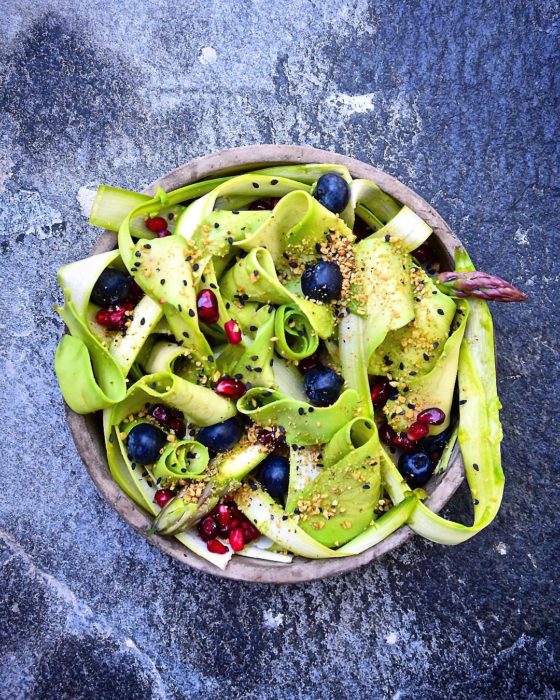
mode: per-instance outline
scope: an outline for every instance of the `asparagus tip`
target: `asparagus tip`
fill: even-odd
[[[476,297],[487,301],[510,302],[518,302],[527,300],[527,295],[512,284],[498,276],[483,272],[475,271],[454,272],[444,272],[436,275],[435,282],[441,291],[455,297]]]

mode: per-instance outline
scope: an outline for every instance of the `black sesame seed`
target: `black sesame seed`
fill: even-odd
[[[149,244],[144,244],[143,248],[144,246],[144,248],[149,250],[150,248],[151,250],[151,245]]]
[[[305,409],[301,407],[299,408],[298,409],[298,414],[301,415],[299,416],[304,415],[305,411]]]
[[[391,238],[390,234],[386,234],[385,237],[385,241],[388,242],[389,242]]]
[[[254,355],[250,356],[250,358],[252,361],[257,361],[258,359],[258,355]]]
[[[189,309],[188,313],[190,317],[195,317],[195,313],[193,309]]]
[[[232,212],[231,213],[235,215],[239,214],[239,210],[232,210]]]
[[[184,331],[183,331],[182,335],[186,338],[189,338],[190,337],[188,332]]]
[[[440,315],[444,315],[444,311],[441,309],[437,309],[437,313]]]
[[[413,370],[409,372],[409,376],[416,376],[417,374],[417,372]]]
[[[433,348],[435,349],[439,347],[439,343],[438,341],[434,341],[433,344]]]
[[[467,400],[465,399],[461,400],[459,402],[460,405],[463,405],[467,403]]]
[[[214,228],[219,228],[220,224],[217,222],[214,223]]]
[[[135,254],[135,256],[139,258],[140,256],[141,258],[141,253],[140,251],[136,251]]]
[[[423,355],[423,359],[426,361],[429,361],[430,358],[428,354],[424,353]]]
[[[362,487],[362,488],[366,490],[370,489],[370,484],[368,483],[364,483]]]
[[[473,505],[475,505],[475,506],[479,504],[479,503],[478,499],[473,499]]]
[[[256,326],[252,325],[248,328],[253,332],[255,332],[259,329]]]
[[[275,185],[279,182],[278,181],[277,179],[272,179],[270,182],[270,184],[274,186]]]
[[[187,280],[185,279],[182,280],[184,286],[187,286],[188,284]]]
[[[140,325],[143,325],[141,326],[145,325],[145,318],[143,317],[140,321]]]
[[[233,239],[230,235],[228,238],[227,236],[227,240],[226,238],[228,244],[232,245],[233,243]]]
[[[166,280],[164,279],[162,279],[161,278],[160,283],[162,286],[165,285]]]
[[[254,182],[252,184],[255,189],[258,189],[259,188],[259,184]]]
[[[197,263],[193,264],[193,269],[194,271],[198,271],[199,267],[199,265],[200,264]]]
[[[479,471],[479,465],[477,463],[473,463],[473,468],[475,471]]]

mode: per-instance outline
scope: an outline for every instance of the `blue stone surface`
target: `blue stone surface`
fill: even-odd
[[[559,5],[553,0],[506,0],[461,2],[380,0],[180,3],[175,2],[24,0],[3,3],[0,51],[0,356],[2,440],[0,519],[0,698],[247,698],[392,698],[554,698],[559,690],[558,539],[559,251]],[[493,526],[459,548],[444,548],[416,538],[379,562],[340,578],[285,588],[224,581],[181,568],[123,523],[93,487],[70,438],[52,368],[53,354],[63,326],[50,307],[61,299],[54,275],[61,264],[87,255],[97,235],[82,213],[89,193],[101,182],[136,189],[187,160],[221,148],[265,142],[306,144],[339,151],[373,163],[409,184],[439,210],[466,244],[477,266],[508,278],[530,294],[527,304],[494,307],[499,389],[503,401],[505,493],[502,509]],[[468,492],[463,486],[446,512],[459,518],[468,512]]]

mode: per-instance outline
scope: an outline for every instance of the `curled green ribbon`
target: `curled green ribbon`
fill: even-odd
[[[274,328],[274,333],[276,337],[276,351],[283,357],[289,360],[301,360],[314,353],[319,345],[319,338],[307,316],[301,312],[299,308],[292,305],[281,305],[276,312]]]

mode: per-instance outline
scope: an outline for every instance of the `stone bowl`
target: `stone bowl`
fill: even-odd
[[[442,217],[420,196],[393,177],[368,164],[346,156],[309,147],[282,145],[257,145],[226,150],[196,159],[177,168],[158,179],[144,191],[152,195],[159,184],[167,192],[199,180],[278,164],[335,163],[345,165],[354,177],[370,179],[386,192],[418,214],[433,229],[442,262],[452,270],[454,249],[461,244]],[[289,564],[233,557],[224,572],[188,550],[174,538],[151,536],[148,541],[181,563],[207,573],[226,578],[261,583],[292,584],[339,575],[365,565],[405,543],[414,534],[410,528],[403,526],[389,537],[361,554],[342,559],[324,560],[310,560],[297,557]],[[151,523],[150,517],[124,494],[113,480],[109,471],[103,441],[101,422],[98,415],[78,415],[67,407],[66,412],[71,433],[79,453],[94,483],[103,496],[127,523],[143,535]],[[437,513],[450,499],[464,478],[464,467],[459,450],[456,444],[446,471],[431,479],[426,488],[430,498],[425,503]],[[116,235],[106,231],[98,240],[90,254],[97,254],[116,247]]]

